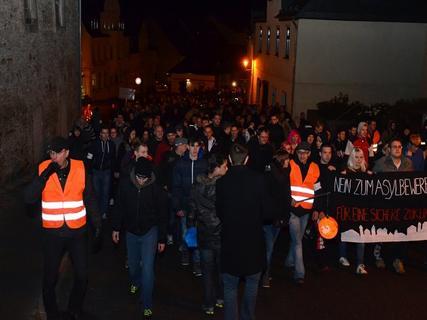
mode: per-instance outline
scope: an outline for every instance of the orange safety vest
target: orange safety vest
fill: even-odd
[[[295,162],[294,160],[290,160],[290,168],[291,166],[290,174],[291,196],[295,201],[300,201],[294,206],[296,207],[301,206],[302,208],[310,210],[313,207],[314,199],[310,199],[303,201],[301,201],[305,199],[314,197],[315,190],[314,186],[318,179],[320,175],[320,171],[318,165],[312,162],[309,167],[307,174],[303,182],[302,178],[302,174],[299,166]]]
[[[58,177],[56,173],[52,174],[47,181],[44,189],[42,193],[42,220],[44,228],[61,228],[65,222],[69,228],[74,229],[83,227],[86,223],[86,211],[83,200],[83,192],[85,188],[85,169],[82,161],[70,159],[70,171],[68,175],[64,190],[62,188]],[[39,175],[43,172],[52,161],[46,160],[39,165]]]

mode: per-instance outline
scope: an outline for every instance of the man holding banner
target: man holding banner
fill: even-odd
[[[373,170],[375,173],[382,172],[404,172],[413,171],[412,161],[403,155],[403,147],[402,142],[398,139],[393,139],[390,143],[390,155],[382,157],[375,164]],[[393,260],[393,267],[396,273],[401,274],[405,274],[405,269],[402,261],[407,251],[407,247],[405,243],[397,243],[389,246]],[[381,265],[382,258],[380,252],[382,251],[378,248],[378,254],[376,257],[377,261],[377,265]]]

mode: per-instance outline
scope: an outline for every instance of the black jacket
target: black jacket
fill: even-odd
[[[197,160],[191,160],[188,151],[184,156],[177,161],[173,169],[172,186],[172,205],[174,210],[177,211],[182,210],[189,211],[189,199],[192,185],[195,181],[198,176],[206,173],[207,169],[207,163],[205,159],[199,157]]]
[[[280,220],[288,220],[290,215],[290,209],[291,197],[290,188],[289,169],[284,169],[274,161],[270,165],[269,170],[265,174],[266,185],[267,191],[273,201],[272,205],[274,212],[270,215],[276,216]],[[270,224],[274,222],[273,220],[267,220],[263,222],[266,224]]]
[[[265,166],[271,163],[273,157],[274,151],[273,146],[269,143],[262,145],[258,142],[258,138],[254,137],[248,144],[249,154],[249,161],[248,163],[249,167],[259,172],[265,172]]]
[[[263,220],[270,219],[274,218],[268,215],[275,211],[271,207],[273,202],[268,197],[265,184],[265,179],[263,175],[252,170],[246,166],[232,166],[226,175],[217,181],[216,192],[216,203],[217,213],[222,222],[221,243],[221,271],[227,273],[237,276],[251,275],[262,271],[266,265],[266,252],[263,228]]]
[[[105,142],[97,138],[92,144],[89,149],[87,159],[91,161],[89,161],[91,168],[97,170],[115,170],[116,152],[116,148],[114,142],[108,140]]]
[[[176,153],[175,150],[171,150],[166,153],[158,169],[158,174],[156,175],[159,179],[159,181],[162,186],[166,186],[168,191],[170,192],[172,191],[172,187],[173,169],[179,159],[181,159],[181,156]]]
[[[197,223],[198,246],[202,249],[216,249],[220,248],[220,244],[221,222],[216,213],[216,209],[215,205],[216,199],[216,184],[217,178],[211,179],[206,175],[201,175],[197,177],[196,182],[192,187],[190,199],[190,210],[189,219],[196,219]]]
[[[113,211],[112,220],[112,229],[119,232],[123,226],[126,231],[138,235],[143,235],[156,225],[159,230],[159,238],[158,242],[165,243],[167,220],[167,197],[165,192],[156,181],[154,173],[149,181],[141,187],[137,184],[134,169],[120,180],[116,197],[116,203]]]

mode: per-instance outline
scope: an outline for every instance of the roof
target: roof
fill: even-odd
[[[282,9],[277,17],[279,20],[294,19],[313,19],[332,20],[363,21],[418,22],[427,23],[427,1],[423,0],[289,0],[282,0]]]

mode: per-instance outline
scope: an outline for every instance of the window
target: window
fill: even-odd
[[[290,49],[291,42],[290,33],[290,28],[288,27],[286,31],[286,35],[285,50],[285,59],[289,59]]]
[[[283,106],[287,106],[287,94],[286,92],[282,90],[281,92],[280,105]]]
[[[280,44],[280,27],[277,27],[276,32],[275,49],[275,55],[278,56],[279,56]]]
[[[38,28],[37,4],[37,0],[24,0],[24,12],[26,29],[31,32],[36,32]]]
[[[64,4],[64,0],[55,0],[55,8],[56,24],[57,28],[64,28],[65,26]]]
[[[91,78],[91,84],[93,88],[96,88],[97,84],[97,78],[95,73],[92,73]]]
[[[268,28],[267,33],[267,44],[266,53],[269,54],[270,52],[270,42],[271,34],[271,30],[272,29]]]
[[[263,31],[262,27],[260,27],[259,32],[258,47],[258,53],[262,53],[262,47],[263,35]]]

